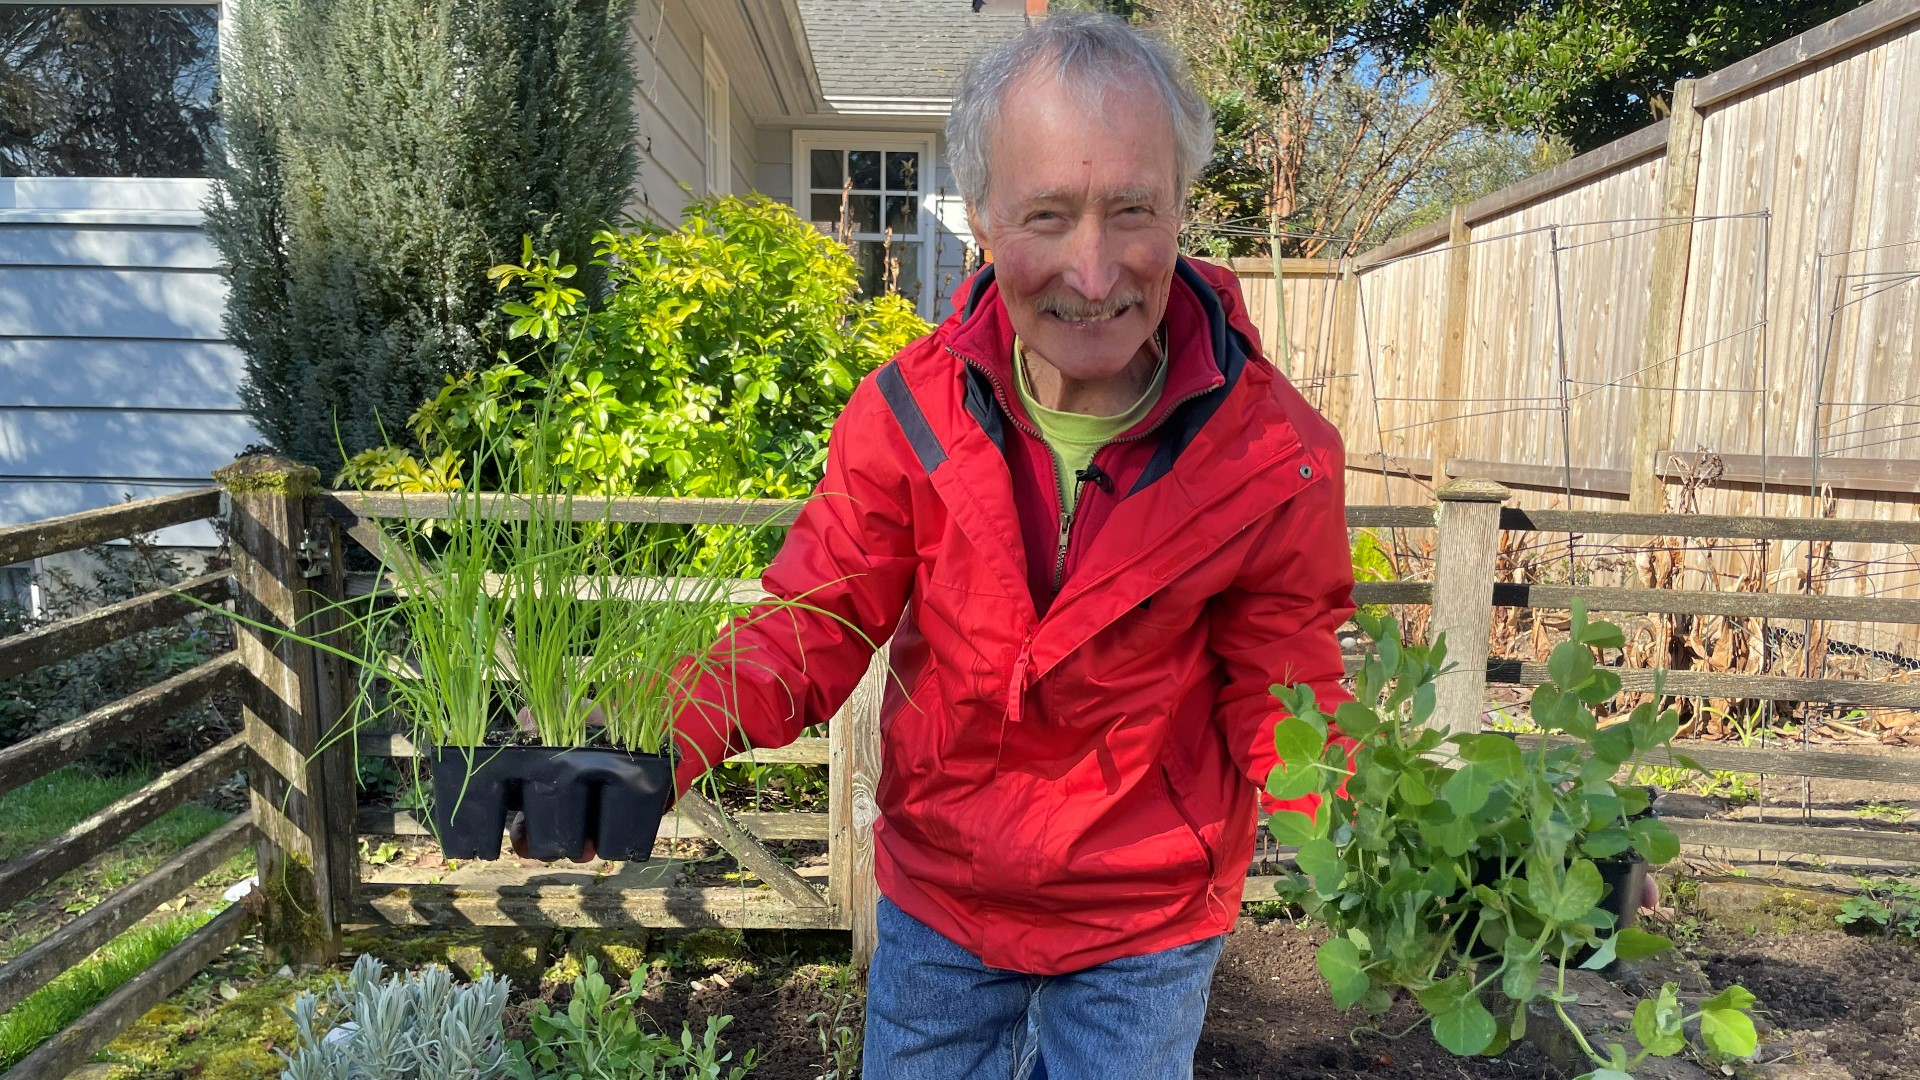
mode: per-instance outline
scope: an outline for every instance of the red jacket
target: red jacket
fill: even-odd
[[[681,790],[727,752],[783,745],[836,712],[868,667],[872,642],[890,641],[892,675],[884,701],[875,860],[880,890],[903,909],[995,967],[1048,975],[1190,943],[1231,929],[1253,851],[1256,792],[1274,764],[1275,683],[1310,682],[1328,707],[1345,698],[1336,629],[1354,609],[1343,501],[1343,449],[1337,434],[1261,356],[1234,277],[1222,268],[1181,260],[1166,313],[1169,369],[1161,404],[1135,429],[1097,453],[1063,544],[1052,459],[1011,392],[1012,327],[988,267],[963,287],[965,309],[865,379],[834,426],[826,475],[763,579],[769,591],[820,610],[782,609],[735,630],[734,661],[700,682],[680,716]]]

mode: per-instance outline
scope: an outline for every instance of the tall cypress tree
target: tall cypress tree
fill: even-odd
[[[342,456],[405,435],[405,419],[451,375],[470,370],[492,358],[496,294],[484,275],[490,265],[519,258],[523,236],[585,267],[594,231],[616,221],[631,192],[636,167],[627,0],[239,0],[229,5],[233,45],[223,72],[221,111],[227,149],[207,216],[207,230],[224,257],[230,288],[225,327],[246,358],[245,405],[269,441],[283,452],[326,469],[341,464]]]

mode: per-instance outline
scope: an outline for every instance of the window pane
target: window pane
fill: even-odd
[[[920,270],[921,244],[917,242],[897,243],[890,245],[888,274],[893,284],[893,290],[914,303],[919,303],[921,289]]]
[[[842,152],[837,150],[812,149],[810,153],[811,163],[811,187],[820,188],[839,188],[843,185]]]
[[[205,177],[206,160],[214,145],[216,120],[213,103],[217,78],[217,9],[210,6],[69,6],[0,4],[0,175],[112,177]]]
[[[880,231],[880,195],[851,195],[849,199],[850,225],[854,232],[876,233]]]
[[[809,219],[812,223],[823,225],[830,231],[838,227],[841,215],[842,197],[837,193],[831,194],[815,194],[811,196]]]
[[[891,191],[920,191],[919,176],[919,153],[900,153],[888,152],[886,156],[886,188]]]
[[[857,267],[861,296],[872,297],[888,291],[899,293],[917,305],[921,291],[920,268],[921,243],[915,242],[885,244],[873,241],[859,241],[851,245]]]
[[[918,198],[914,196],[896,196],[888,195],[886,199],[886,228],[892,230],[895,235],[918,233]]]
[[[883,278],[882,269],[882,245],[877,242],[860,241],[851,245],[853,255],[857,266],[860,294],[867,297],[878,295]]]
[[[854,187],[858,189],[878,190],[881,186],[881,152],[855,150],[848,153],[849,169]]]

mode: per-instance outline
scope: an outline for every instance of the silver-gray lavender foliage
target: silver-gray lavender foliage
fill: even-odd
[[[510,989],[507,980],[489,974],[466,986],[457,985],[448,969],[434,964],[419,971],[385,976],[384,966],[371,955],[361,955],[344,984],[338,984],[324,997],[303,991],[290,1010],[298,1032],[299,1047],[287,1060],[280,1080],[492,1080],[505,1074],[508,1058],[502,1018]],[[330,1007],[322,1014],[322,1000]]]

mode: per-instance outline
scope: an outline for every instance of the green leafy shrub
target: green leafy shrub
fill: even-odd
[[[375,1076],[387,1080],[492,1080],[505,1074],[508,1061],[503,1019],[509,990],[508,981],[488,974],[468,986],[457,985],[446,968],[433,964],[419,971],[384,976],[384,965],[370,954],[360,956],[344,985],[337,984],[325,999],[311,992],[301,993],[290,1010],[297,1033],[297,1047],[287,1059],[281,1080],[361,1080]]]
[[[1436,1041],[1458,1054],[1497,1053],[1524,1031],[1530,1002],[1545,998],[1599,1067],[1590,1077],[1617,1080],[1648,1054],[1671,1055],[1685,1047],[1685,1026],[1694,1023],[1712,1052],[1741,1058],[1755,1049],[1750,995],[1736,986],[1686,1015],[1672,986],[1634,1015],[1643,1053],[1630,1059],[1621,1046],[1595,1052],[1565,1015],[1568,964],[1594,968],[1655,954],[1673,943],[1633,927],[1616,931],[1599,862],[1636,857],[1660,864],[1678,855],[1678,842],[1666,825],[1647,815],[1649,792],[1613,780],[1638,755],[1668,743],[1678,726],[1675,715],[1645,703],[1626,722],[1600,729],[1593,709],[1619,692],[1619,676],[1595,664],[1595,649],[1620,647],[1621,632],[1609,623],[1591,623],[1576,603],[1568,640],[1549,659],[1550,680],[1532,695],[1532,716],[1552,737],[1523,748],[1515,738],[1497,733],[1454,733],[1430,724],[1446,645],[1405,645],[1394,622],[1356,617],[1376,644],[1356,679],[1356,699],[1325,715],[1306,686],[1274,689],[1289,714],[1275,729],[1280,761],[1267,786],[1276,798],[1320,797],[1318,813],[1277,812],[1268,823],[1279,842],[1296,846],[1299,871],[1284,878],[1277,890],[1334,931],[1316,958],[1337,1005],[1385,1013],[1394,990],[1410,992],[1428,1014]],[[1325,745],[1330,721],[1360,744],[1349,764],[1345,750]],[[1504,1021],[1486,1006],[1488,997],[1499,1001]],[[1558,976],[1543,986],[1547,967]]]
[[[643,1029],[639,1024],[640,989],[636,984],[616,996],[598,969],[598,960],[589,956],[584,972],[572,982],[572,995],[564,1011],[555,1011],[540,1001],[529,1018],[534,1038],[514,1045],[509,1071],[518,1080],[744,1080],[756,1063],[750,1052],[740,1065],[727,1069],[732,1054],[718,1049],[718,1035],[732,1019],[727,1016],[709,1017],[703,1035],[696,1039],[689,1024],[683,1023],[679,1042]]]
[[[1397,575],[1391,551],[1387,544],[1381,540],[1378,534],[1370,530],[1360,529],[1352,532],[1350,543],[1350,559],[1355,582],[1385,582],[1395,580]],[[1387,605],[1367,605],[1361,608],[1361,612],[1375,618],[1386,617]]]
[[[485,274],[525,235],[576,260],[587,258],[594,233],[619,219],[636,175],[633,5],[627,0],[474,0],[458,3],[367,0],[315,3],[238,0],[223,12],[219,105],[223,152],[209,157],[216,183],[205,221],[229,284],[224,328],[246,360],[241,398],[261,431],[280,451],[317,467],[336,468],[346,454],[372,447],[450,376],[489,364],[500,339],[490,331],[499,301]]]
[[[606,275],[608,294],[598,306],[571,284],[579,268],[525,246],[521,263],[493,268],[498,287],[519,292],[503,309],[512,320],[507,336],[531,344],[527,354],[450,380],[409,422],[422,453],[383,449],[357,455],[340,476],[343,484],[387,490],[445,490],[464,485],[495,488],[499,476],[473,477],[467,466],[479,453],[508,473],[529,452],[552,464],[552,482],[563,490],[590,494],[791,497],[805,496],[823,468],[827,433],[860,378],[929,328],[901,296],[858,300],[856,264],[843,246],[818,232],[785,205],[758,195],[695,200],[680,229],[599,233],[592,266]]]

